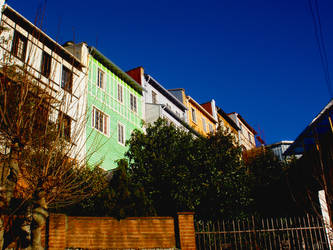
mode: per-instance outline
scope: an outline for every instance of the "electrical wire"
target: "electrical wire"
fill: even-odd
[[[333,98],[333,94],[332,85],[330,74],[329,72],[327,51],[326,48],[325,41],[322,28],[321,21],[318,4],[318,0],[308,0],[309,7],[314,27],[315,36],[319,51],[322,66],[324,74],[325,80],[331,100]]]

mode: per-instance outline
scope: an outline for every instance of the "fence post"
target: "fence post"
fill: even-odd
[[[182,250],[195,250],[196,248],[195,232],[194,223],[194,212],[179,212],[178,215],[179,236],[180,240],[180,245]]]
[[[67,216],[63,214],[50,214],[46,232],[47,232],[46,239],[46,249],[65,249],[66,247],[66,234],[67,228],[66,230],[67,224]]]

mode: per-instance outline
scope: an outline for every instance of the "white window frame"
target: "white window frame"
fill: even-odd
[[[131,111],[135,112],[136,114],[137,110],[137,98],[134,94],[130,93],[130,107]]]
[[[124,91],[123,87],[119,82],[117,85],[117,100],[121,103],[123,103],[124,95]]]
[[[193,107],[191,107],[191,112],[192,120],[195,124],[197,122],[196,111]]]
[[[97,86],[102,89],[104,90],[105,88],[105,78],[106,74],[105,73],[102,69],[98,67],[97,78]]]
[[[93,105],[92,112],[92,128],[93,128],[104,135],[109,136],[110,128],[110,123],[109,116],[94,106]],[[96,128],[96,114],[99,113],[102,117],[102,131],[99,126],[98,124]]]
[[[125,146],[126,139],[125,130],[126,132],[125,128],[124,124],[123,124],[119,122],[118,121],[117,130],[117,137],[118,143],[124,146]],[[122,128],[122,136],[121,138],[120,128]]]

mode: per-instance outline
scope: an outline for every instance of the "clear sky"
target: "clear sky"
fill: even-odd
[[[151,75],[166,88],[184,88],[187,94],[201,104],[215,98],[216,104],[227,112],[239,112],[253,128],[260,132],[268,144],[283,140],[294,140],[330,100],[329,94],[320,60],[320,54],[316,43],[313,23],[307,0],[209,0],[203,1],[191,0],[145,0],[137,1],[131,0],[109,1],[50,0],[46,1],[36,0],[8,0],[7,3],[32,22],[42,23],[42,29],[51,37],[61,44],[69,40],[80,42],[84,41],[95,47],[116,64],[125,71],[140,66],[145,67],[145,72]],[[318,0],[322,29],[327,51],[328,62],[333,62],[333,0]],[[329,65],[329,72],[333,75],[332,65]]]

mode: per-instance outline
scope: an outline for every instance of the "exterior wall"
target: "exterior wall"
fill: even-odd
[[[178,121],[170,114],[163,109],[166,105],[170,111],[180,119],[184,121],[186,120],[186,107],[182,109],[174,103],[179,101],[170,94],[172,97],[167,96],[162,92],[160,91],[151,84],[149,82],[150,75],[146,75],[148,78],[148,82],[145,78],[143,85],[146,91],[144,93],[144,97],[146,105],[155,105],[157,104],[161,107],[159,108],[160,112],[158,117],[155,116],[154,119],[150,119],[152,118],[151,113],[150,115],[148,111],[152,107],[146,108],[146,122],[152,122],[156,121],[159,117],[164,118],[171,122],[178,127],[183,127],[183,125]],[[153,93],[155,93],[155,97],[156,103],[153,103],[153,96],[152,98]],[[162,86],[159,87],[163,88]],[[165,91],[167,92],[166,88]],[[175,100],[172,99],[174,98]]]
[[[217,121],[214,117],[199,104],[190,97],[185,95],[185,90],[180,88],[178,89],[173,89],[169,90],[173,95],[187,107],[187,115],[186,120],[189,125],[196,131],[200,134],[206,136],[210,133],[209,127],[209,123],[212,127],[214,132],[216,128]],[[192,107],[195,111],[196,117],[196,122],[193,118],[192,111]],[[203,124],[203,117],[205,120],[205,124]]]
[[[223,127],[233,135],[234,135],[236,141],[238,142],[238,131],[232,126],[219,114],[216,116],[218,116],[218,120],[221,121]]]
[[[283,154],[289,147],[293,142],[294,141],[283,141],[270,145],[266,146],[271,149],[276,156],[282,161],[286,159],[286,158]]]
[[[172,123],[177,127],[187,130],[187,129],[183,127],[183,124],[179,122],[180,121],[176,119],[165,110],[166,107],[164,105],[158,104],[146,103],[145,106],[146,119],[144,120],[148,123],[152,123],[154,122],[159,118],[165,118],[168,122]]]
[[[0,44],[0,59],[2,63],[12,63],[26,68],[28,73],[36,80],[36,84],[43,88],[48,89],[50,94],[56,99],[61,100],[61,111],[71,117],[71,139],[78,147],[74,147],[72,152],[73,156],[83,159],[86,153],[81,150],[83,143],[81,135],[84,137],[85,132],[81,124],[84,124],[85,102],[85,85],[84,85],[86,69],[83,64],[67,51],[21,15],[8,6],[5,6],[1,22],[6,29],[1,34],[1,41],[7,41]],[[20,59],[12,54],[13,41],[15,32],[18,32],[27,39],[25,58]],[[69,69],[72,74],[72,89],[71,93],[61,88],[62,70],[63,66]],[[46,52],[51,58],[50,73],[48,78],[41,73],[43,52]],[[58,110],[53,110],[54,112],[50,119],[57,119],[58,115]],[[80,133],[80,137],[76,136]]]
[[[238,133],[237,129],[228,122],[219,112],[222,110],[218,111],[219,108],[216,106],[215,102],[216,101],[212,99],[212,100],[206,103],[200,105],[206,110],[206,111],[214,117],[217,121],[221,122],[222,127],[233,135],[236,141],[237,143],[238,141]],[[224,111],[222,111],[223,113],[224,115]]]
[[[111,71],[99,62],[94,57],[90,56],[89,57],[88,90],[88,95],[87,104],[88,108],[87,112],[88,116],[86,132],[87,136],[87,140],[86,149],[88,153],[93,153],[92,157],[88,160],[92,164],[97,164],[102,159],[104,160],[100,166],[104,169],[109,170],[114,168],[118,165],[114,162],[124,157],[127,147],[118,142],[118,123],[123,124],[125,131],[125,140],[129,139],[133,130],[141,128],[143,114],[142,109],[142,95],[123,80],[118,77],[115,73]],[[93,106],[108,116],[108,135],[105,135],[93,127],[92,118]],[[97,86],[98,70],[100,68],[104,72],[105,80],[104,79],[105,88],[103,89]],[[130,94],[136,96],[137,100],[137,112],[132,111],[130,105]],[[123,87],[123,102],[118,101],[117,93],[118,84]]]
[[[205,136],[207,136],[210,131],[209,126],[210,124],[213,129],[214,132],[216,128],[216,121],[213,121],[211,117],[208,116],[203,108],[198,104],[188,97],[187,100],[187,104],[189,120],[189,125],[194,128],[197,132]],[[194,110],[196,115],[196,119],[194,119],[192,111],[193,108]],[[205,119],[205,124],[203,123],[203,119]]]
[[[245,148],[247,151],[256,147],[254,133],[250,130],[246,124],[242,122],[237,113],[232,113],[228,116],[232,118],[240,129],[238,132],[239,144]]]

